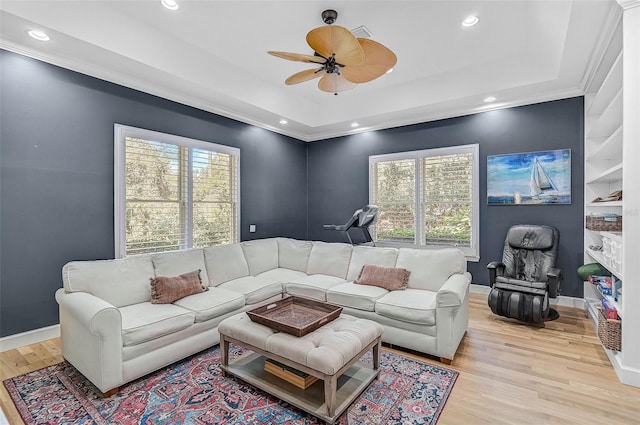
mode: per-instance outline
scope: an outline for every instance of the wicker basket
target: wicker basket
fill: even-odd
[[[619,216],[614,219],[607,217],[595,217],[588,215],[586,218],[586,228],[590,230],[602,231],[615,232],[622,232],[622,216]]]
[[[607,319],[601,307],[598,307],[598,335],[602,343],[605,348],[617,351],[621,351],[621,320]]]

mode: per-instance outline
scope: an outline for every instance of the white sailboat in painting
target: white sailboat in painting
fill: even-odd
[[[558,198],[559,194],[557,187],[540,163],[537,157],[535,157],[532,169],[530,181],[530,185],[531,197],[535,199],[548,199],[550,200]]]

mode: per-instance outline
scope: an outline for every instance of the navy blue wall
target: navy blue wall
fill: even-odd
[[[368,156],[374,155],[431,148],[479,143],[480,152],[480,262],[468,262],[468,269],[473,275],[473,283],[488,284],[487,262],[501,259],[502,246],[508,226],[519,223],[544,224],[558,227],[561,236],[559,265],[566,272],[562,295],[582,297],[582,284],[575,271],[583,262],[583,97],[568,99],[500,110],[392,129],[348,136],[310,144],[308,151],[308,226],[308,235],[311,240],[342,241],[338,233],[322,230],[322,224],[344,223],[356,209],[368,203]],[[572,153],[572,205],[488,206],[486,202],[486,155],[561,149],[569,148]]]
[[[506,228],[515,223],[538,223],[554,225],[561,230],[560,264],[567,276],[563,294],[582,297],[582,285],[574,271],[582,263],[583,219],[583,99],[575,98],[350,136],[309,144],[173,102],[0,50],[0,203],[0,337],[59,323],[54,291],[61,287],[61,267],[69,260],[113,258],[113,123],[118,123],[241,148],[241,239],[278,236],[318,240],[339,240],[336,235],[322,230],[322,224],[344,222],[356,208],[368,203],[368,155],[474,143],[480,143],[481,221],[481,261],[468,264],[476,283],[487,284],[486,263],[499,258]],[[572,149],[572,205],[544,206],[486,206],[486,155],[562,148]],[[248,224],[257,224],[257,234],[248,233]]]
[[[71,260],[114,258],[113,202],[114,122],[241,148],[241,239],[282,236],[306,239],[306,144],[275,133],[57,67],[0,49],[1,100],[0,107],[1,208],[0,217],[0,337],[59,323],[54,291],[62,286],[61,267]],[[248,233],[249,224],[257,224],[257,233]]]

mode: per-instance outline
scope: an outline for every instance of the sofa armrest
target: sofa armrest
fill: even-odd
[[[63,289],[59,289],[56,293],[56,300],[59,304],[60,314],[60,328],[62,347],[62,355],[67,360],[104,393],[123,384],[122,331],[122,320],[120,312],[116,307],[105,301],[86,292],[67,292]]]
[[[438,308],[445,307],[456,307],[461,305],[465,299],[471,282],[471,275],[467,272],[463,273],[458,273],[451,276],[449,278],[443,285],[437,293],[436,298],[437,306]]]

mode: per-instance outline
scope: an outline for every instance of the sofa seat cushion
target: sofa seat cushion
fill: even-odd
[[[351,282],[347,282],[329,288],[326,293],[326,298],[327,302],[364,311],[375,311],[375,301],[389,292],[381,287],[355,284]]]
[[[222,283],[219,287],[241,294],[245,297],[245,304],[249,305],[258,303],[274,296],[282,294],[282,286],[281,282],[262,277],[247,276]]]
[[[376,300],[375,311],[379,315],[398,320],[418,324],[433,326],[436,322],[436,293],[427,290],[407,289],[403,291],[392,291]]]
[[[330,288],[347,282],[344,279],[333,276],[318,274],[314,275],[308,276],[292,280],[284,285],[285,290],[288,294],[322,301],[326,301],[326,291]]]
[[[192,312],[172,304],[152,304],[149,302],[145,302],[119,308],[122,319],[122,337],[124,346],[132,346],[164,336],[187,328],[193,324],[195,320],[195,314]]]
[[[183,298],[173,303],[194,313],[196,322],[202,322],[222,316],[235,310],[239,310],[243,308],[245,304],[245,299],[242,294],[220,287],[210,287],[208,291]]]
[[[307,277],[306,273],[300,271],[292,270],[285,268],[277,268],[265,272],[255,276],[259,278],[269,279],[275,282],[285,283],[290,281]]]

